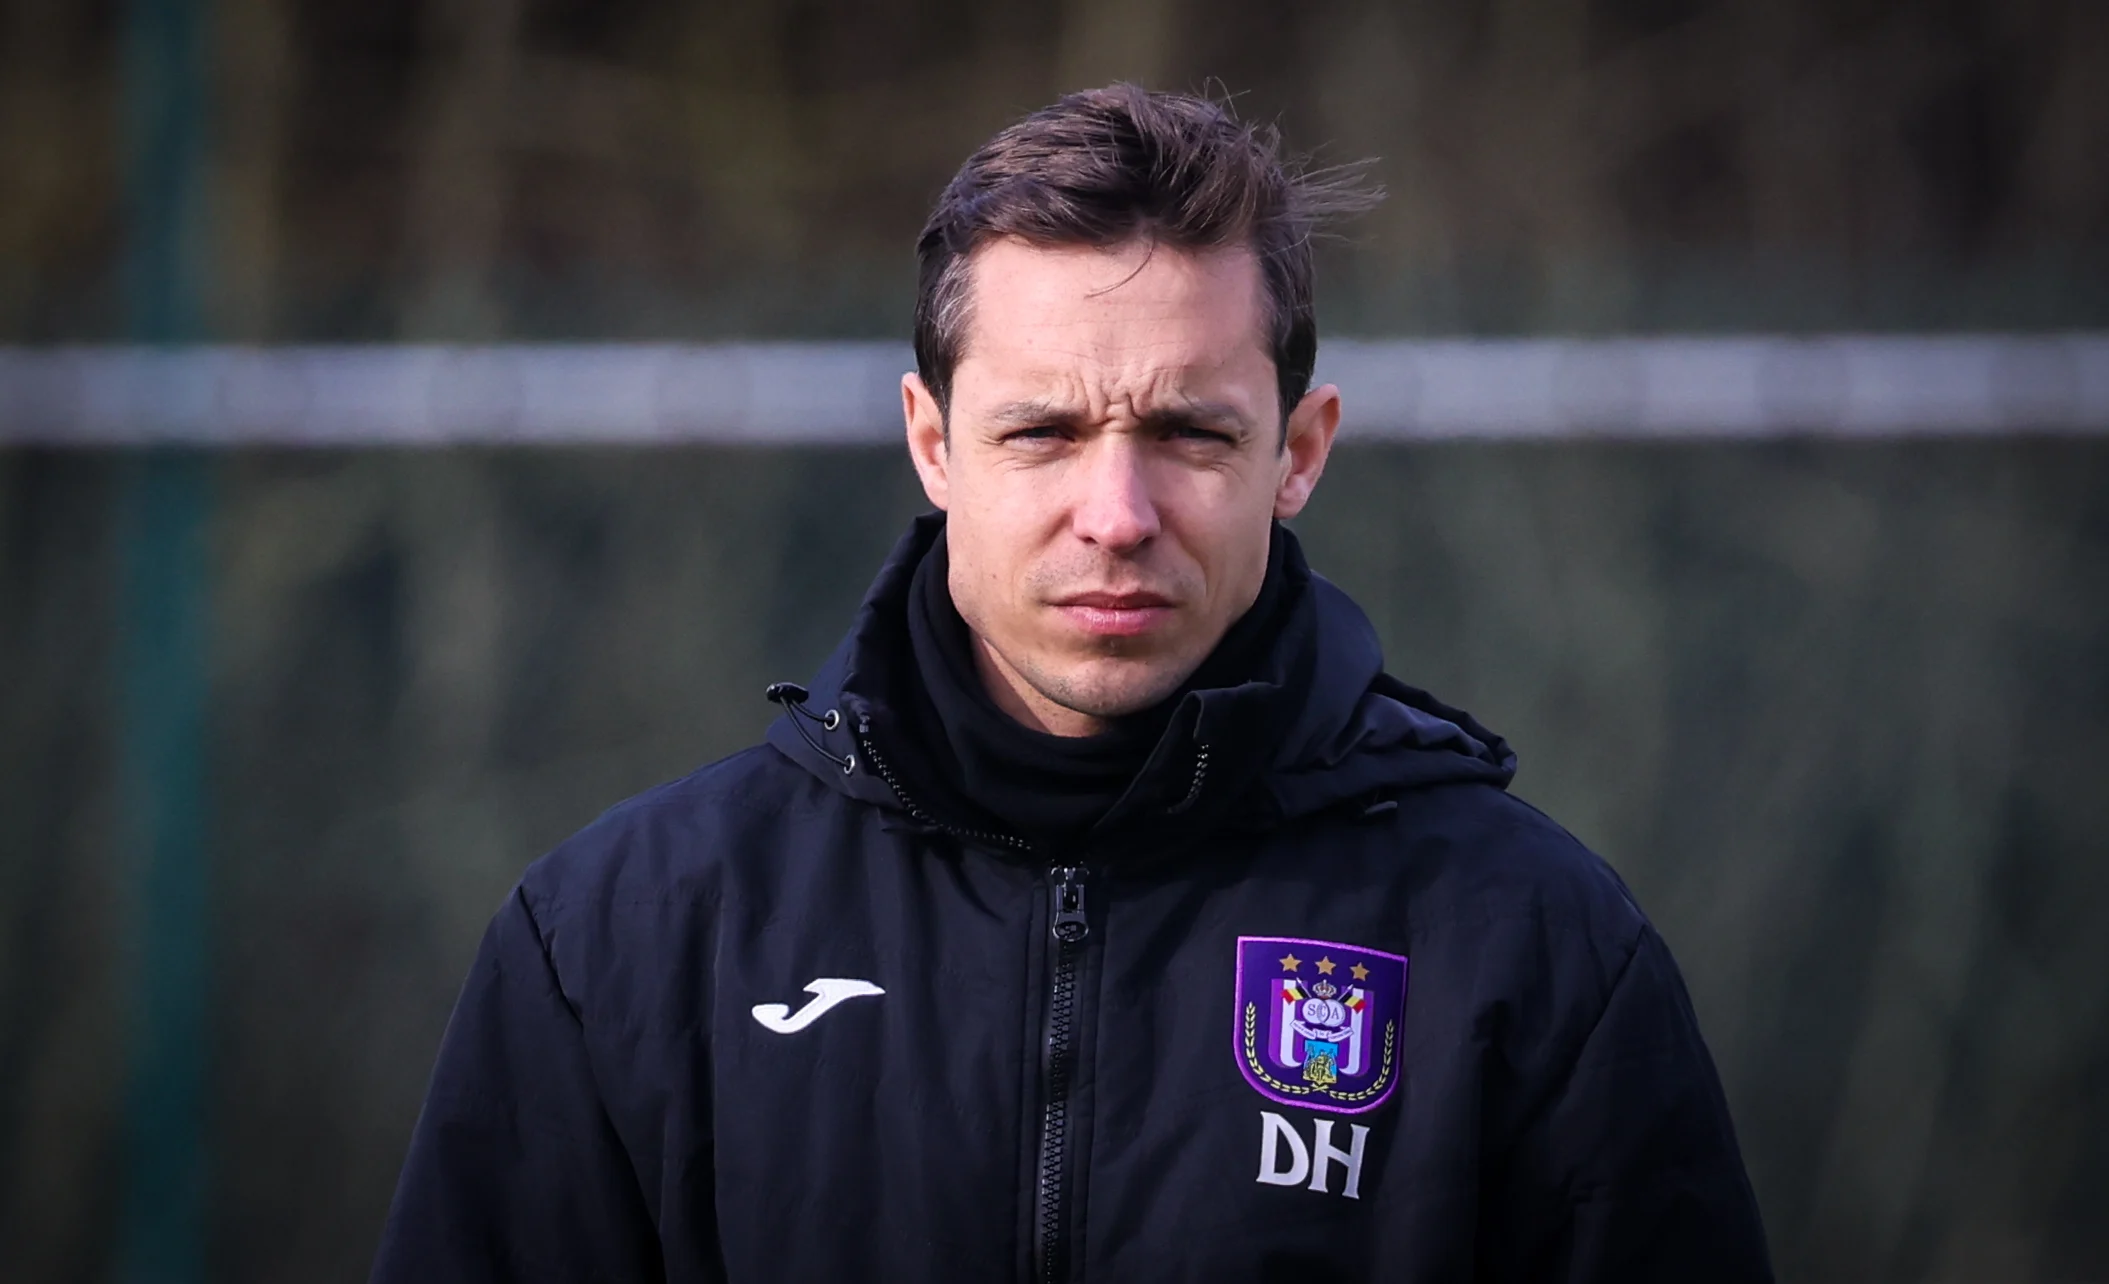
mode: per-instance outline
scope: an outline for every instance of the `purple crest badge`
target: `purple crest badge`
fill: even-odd
[[[1234,1046],[1245,1078],[1263,1095],[1278,1102],[1340,1113],[1358,1113],[1374,1109],[1386,1100],[1397,1083],[1408,960],[1403,956],[1337,942],[1296,938],[1239,937]]]

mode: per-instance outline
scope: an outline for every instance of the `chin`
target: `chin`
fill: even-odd
[[[1175,694],[1197,665],[1158,659],[1151,661],[1096,661],[1079,667],[1039,685],[1042,695],[1078,713],[1101,719],[1121,718],[1146,711]]]

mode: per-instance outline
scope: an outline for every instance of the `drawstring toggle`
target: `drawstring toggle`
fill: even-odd
[[[853,774],[857,765],[854,754],[837,756],[822,746],[804,724],[806,719],[818,724],[824,732],[834,731],[841,725],[842,717],[838,709],[831,708],[818,715],[805,707],[810,695],[806,688],[791,682],[776,682],[765,688],[765,698],[784,707],[790,718],[792,727],[806,744],[817,753],[841,768],[845,775]]]

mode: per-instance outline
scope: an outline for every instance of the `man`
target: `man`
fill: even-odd
[[[1738,1281],[1769,1279],[1763,1236],[1716,1078],[1670,955],[1613,873],[1556,826],[1504,792],[1515,757],[1471,717],[1383,674],[1374,630],[1344,594],[1310,572],[1286,529],[1319,481],[1342,411],[1336,388],[1308,388],[1315,351],[1308,242],[1318,220],[1359,203],[1352,185],[1285,169],[1271,140],[1207,101],[1122,87],[1068,97],[1004,131],[969,160],[941,197],[921,239],[916,372],[902,382],[909,450],[936,514],[902,539],[810,693],[785,684],[769,742],[620,806],[529,870],[492,925],[447,1034],[375,1268],[377,1281],[1299,1280]]]

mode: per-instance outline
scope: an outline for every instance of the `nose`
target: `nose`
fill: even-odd
[[[1072,516],[1072,529],[1078,537],[1116,553],[1131,551],[1155,536],[1161,527],[1142,454],[1125,433],[1108,433],[1087,448],[1075,478],[1078,488]]]

